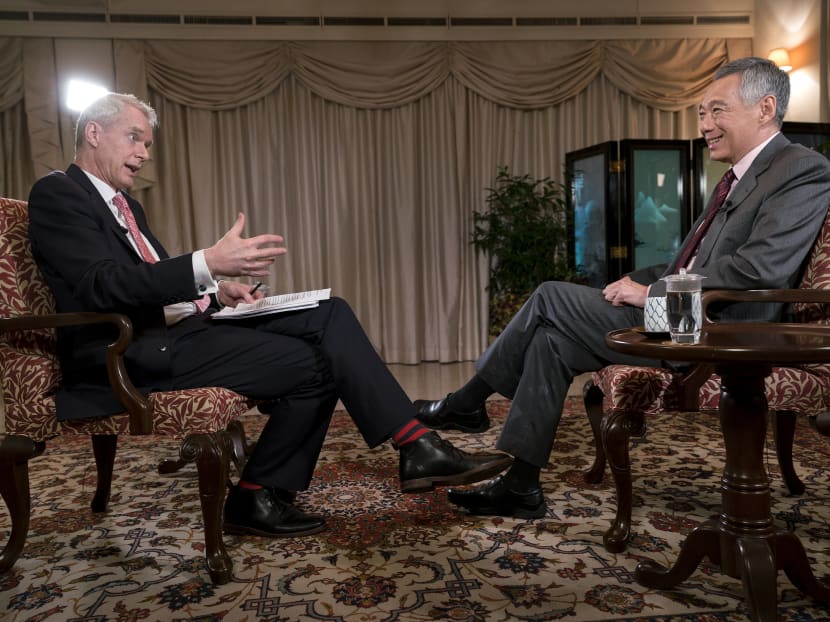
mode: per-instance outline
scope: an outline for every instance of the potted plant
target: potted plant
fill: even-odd
[[[479,252],[487,253],[489,261],[489,328],[491,336],[499,334],[532,291],[544,280],[577,280],[578,274],[568,266],[566,213],[566,186],[549,178],[535,179],[528,175],[511,175],[507,167],[499,167],[493,188],[487,188],[486,210],[473,212],[474,227],[471,242]]]

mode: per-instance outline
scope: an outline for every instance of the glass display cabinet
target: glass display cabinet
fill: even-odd
[[[676,140],[622,140],[620,144],[620,156],[624,169],[623,220],[627,220],[627,235],[632,253],[628,269],[634,270],[654,265],[668,263],[673,259],[690,225],[691,212],[690,163],[690,145],[688,141]]]
[[[570,266],[578,271],[587,285],[601,287],[611,278],[621,273],[622,265],[626,258],[622,257],[619,215],[618,176],[611,168],[616,164],[618,147],[616,142],[606,142],[566,154],[566,183],[567,187],[569,244],[568,253]]]
[[[612,141],[567,153],[565,158],[568,193],[569,258],[571,267],[579,272],[587,285],[601,287],[634,269],[670,261],[688,230],[691,220],[691,161],[689,141],[628,139],[621,141]]]

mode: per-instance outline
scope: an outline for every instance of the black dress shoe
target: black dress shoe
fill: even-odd
[[[281,500],[289,504],[293,504],[295,502],[297,494],[295,491],[290,491],[285,489],[279,488],[271,488],[275,495]]]
[[[324,517],[304,513],[287,500],[286,491],[270,488],[253,490],[232,486],[228,495],[224,510],[224,532],[231,534],[250,534],[271,537],[288,537],[308,535],[321,531],[325,525]]]
[[[438,400],[417,400],[413,402],[416,412],[416,417],[425,425],[433,429],[454,429],[466,432],[477,433],[486,431],[491,424],[484,405],[470,412],[459,411],[450,409],[448,403],[449,393],[445,398]]]
[[[447,496],[451,502],[468,510],[471,514],[482,515],[494,515],[521,518],[540,518],[546,514],[547,508],[544,496],[540,488],[535,488],[526,492],[515,492],[503,477],[499,476],[480,486],[468,489],[450,489]]]
[[[400,447],[400,456],[399,475],[402,492],[415,492],[432,490],[435,486],[446,485],[459,485],[477,482],[493,476],[510,466],[513,458],[503,453],[490,453],[472,454],[461,451],[434,432],[429,432],[416,440]]]

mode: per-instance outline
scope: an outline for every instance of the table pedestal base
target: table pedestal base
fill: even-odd
[[[742,579],[745,598],[753,620],[768,621],[777,621],[777,570],[783,570],[794,586],[806,594],[820,601],[830,600],[830,589],[818,581],[810,568],[805,551],[798,537],[788,532],[777,533],[767,538],[729,536],[721,531],[716,521],[712,520],[693,530],[683,544],[678,559],[670,569],[652,561],[640,562],[635,571],[635,578],[641,585],[657,589],[671,589],[689,577],[705,556],[723,568],[721,551],[731,551],[728,555],[739,562],[735,572],[727,572],[732,576]]]
[[[764,389],[764,378],[771,372],[768,364],[748,364],[743,366],[719,365],[716,370],[722,377],[722,392],[719,409],[726,459],[721,485],[722,510],[718,518],[708,521],[691,532],[682,546],[678,559],[670,569],[650,561],[640,563],[635,572],[636,581],[645,586],[660,589],[673,588],[692,574],[704,556],[719,566],[726,575],[741,579],[752,620],[773,621],[777,619],[777,572],[782,569],[794,585],[804,593],[818,600],[830,600],[830,588],[818,582],[810,568],[804,548],[796,534],[776,531],[772,521],[769,483],[763,462],[768,413]]]

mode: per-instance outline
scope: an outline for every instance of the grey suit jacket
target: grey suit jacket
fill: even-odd
[[[780,133],[768,143],[736,185],[716,216],[700,247],[694,266],[694,273],[704,276],[703,289],[777,289],[797,286],[805,262],[830,207],[830,162],[820,154],[801,145],[793,144]],[[722,306],[718,314],[721,319],[779,320],[783,307],[769,304],[753,305],[743,303]],[[665,294],[665,282],[658,279],[677,270],[673,263],[639,270],[628,275],[635,281],[652,285],[650,295]],[[702,220],[702,214],[692,227],[681,248],[689,243],[691,236]]]

